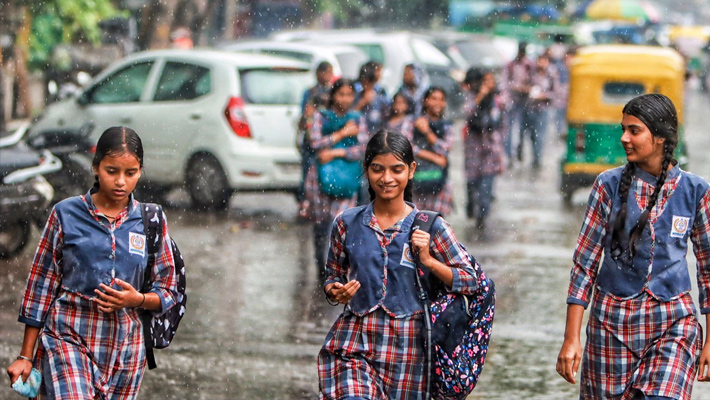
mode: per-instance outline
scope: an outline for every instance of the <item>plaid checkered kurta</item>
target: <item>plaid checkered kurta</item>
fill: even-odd
[[[596,278],[611,213],[612,199],[598,177],[592,189],[583,225],[577,243],[568,295],[568,303],[585,304],[591,301],[590,317],[587,328],[587,338],[582,365],[580,399],[632,399],[635,395],[662,396],[677,399],[689,399],[697,370],[696,365],[702,346],[701,329],[696,317],[696,310],[689,293],[684,293],[665,302],[659,300],[646,288],[636,296],[622,299],[594,288]],[[704,195],[696,214],[696,219],[690,237],[697,260],[698,284],[704,309],[708,307],[710,255],[710,191]],[[668,196],[672,196],[683,173],[665,181],[657,204],[649,214],[649,221],[652,225],[664,211]],[[640,207],[645,208],[655,186],[637,177],[630,188]]]
[[[418,194],[415,185],[414,194],[414,202],[420,210],[424,210],[435,211],[440,213],[445,216],[451,213],[453,206],[453,190],[450,178],[438,193],[432,194]],[[436,141],[432,146],[433,151],[438,154],[448,158],[453,145],[454,135],[452,124],[448,124],[444,137]],[[413,129],[401,132],[413,143],[413,150],[415,158],[422,149],[415,145],[413,139],[414,132]]]
[[[96,303],[84,295],[67,291],[62,285],[62,266],[63,230],[56,213],[53,209],[46,225],[35,256],[20,311],[20,318],[30,324],[41,327],[34,367],[41,369],[43,378],[42,393],[48,397],[75,400],[106,398],[121,400],[133,399],[137,396],[146,363],[142,327],[138,310],[126,308],[113,313],[100,312]],[[167,222],[164,215],[163,236],[163,246],[156,256],[156,262],[153,268],[154,290],[159,295],[164,306],[170,307],[175,302],[173,296],[177,283],[175,277],[173,256],[171,250]],[[116,228],[128,219],[129,212],[127,207],[116,216]],[[87,208],[98,225],[109,223],[94,210]],[[139,202],[132,200],[133,207],[138,207]],[[106,241],[106,246],[111,246],[110,241]]]
[[[332,327],[318,356],[318,367],[320,386],[320,399],[330,399],[359,398],[376,400],[395,399],[423,399],[426,381],[423,373],[424,357],[420,333],[422,326],[422,310],[406,316],[395,315],[382,304],[378,304],[361,316],[354,314],[347,307]],[[451,289],[463,293],[472,293],[486,277],[478,264],[471,265],[465,249],[458,241],[450,225],[444,221],[443,230],[432,236],[431,250],[436,258],[455,269],[455,287]],[[344,281],[348,275],[348,258],[345,248],[346,225],[339,215],[335,220],[331,242],[331,250],[327,267],[328,274],[326,281]],[[372,251],[382,251],[401,230],[403,219],[383,233],[373,213],[368,226],[377,231],[381,247]],[[358,290],[375,290],[380,289],[363,287]],[[394,290],[403,290],[395,285]]]

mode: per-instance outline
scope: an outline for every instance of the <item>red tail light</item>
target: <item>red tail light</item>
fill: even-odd
[[[241,97],[231,97],[225,111],[225,116],[231,128],[237,136],[245,138],[252,138],[249,124],[244,111],[244,102]]]

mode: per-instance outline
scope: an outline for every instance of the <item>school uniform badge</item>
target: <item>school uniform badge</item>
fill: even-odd
[[[689,222],[689,217],[674,216],[673,217],[671,233],[670,234],[671,237],[683,238],[688,230]]]
[[[135,254],[144,257],[146,253],[146,239],[145,235],[133,232],[129,232],[129,254]]]
[[[410,268],[414,269],[416,267],[416,263],[414,259],[410,245],[406,243],[403,248],[400,265]]]

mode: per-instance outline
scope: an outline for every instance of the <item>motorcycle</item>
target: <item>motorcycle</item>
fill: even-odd
[[[86,124],[77,129],[56,129],[40,131],[31,131],[27,134],[26,143],[32,148],[38,151],[47,150],[61,160],[62,166],[61,170],[46,174],[45,177],[54,188],[53,204],[72,196],[84,194],[93,183],[94,176],[92,162],[95,151],[95,147],[89,136],[94,128],[94,124]]]
[[[37,151],[21,140],[28,127],[24,126],[19,128],[12,134],[0,138],[0,258],[9,258],[14,256],[22,250],[28,242],[33,224],[41,228],[45,221],[54,193],[52,186],[43,176],[58,171],[62,168],[62,162],[48,150]]]

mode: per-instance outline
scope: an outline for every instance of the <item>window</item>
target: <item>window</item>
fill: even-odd
[[[335,54],[341,69],[343,77],[353,79],[357,79],[359,74],[359,70],[361,65],[368,61],[367,57],[363,54],[359,52],[346,52],[337,54]]]
[[[139,101],[152,66],[154,62],[144,62],[131,65],[117,72],[103,80],[96,85],[87,92],[87,99],[90,103],[97,104],[138,102]]]
[[[384,64],[386,64],[385,56],[384,51],[381,45],[377,44],[352,43],[352,45],[358,48],[363,51],[367,55],[369,60],[375,61]]]
[[[154,97],[154,101],[181,101],[194,99],[209,93],[211,89],[211,77],[210,70],[204,67],[191,64],[176,62],[167,62],[163,71]]]
[[[274,49],[264,49],[260,51],[264,54],[290,58],[309,63],[313,62],[313,56],[307,53],[286,50]]]
[[[300,69],[280,68],[274,68],[272,69],[261,69],[241,70],[239,71],[241,83],[241,94],[245,103],[252,104],[290,104],[295,105],[300,103],[303,93],[312,82],[312,78],[308,72]]]
[[[418,39],[412,39],[411,44],[412,50],[416,58],[420,63],[425,64],[449,67],[451,63],[450,59],[432,44],[424,40]]]
[[[608,82],[604,84],[602,100],[606,103],[613,104],[624,104],[636,97],[645,93],[645,90],[643,84],[630,82]]]

